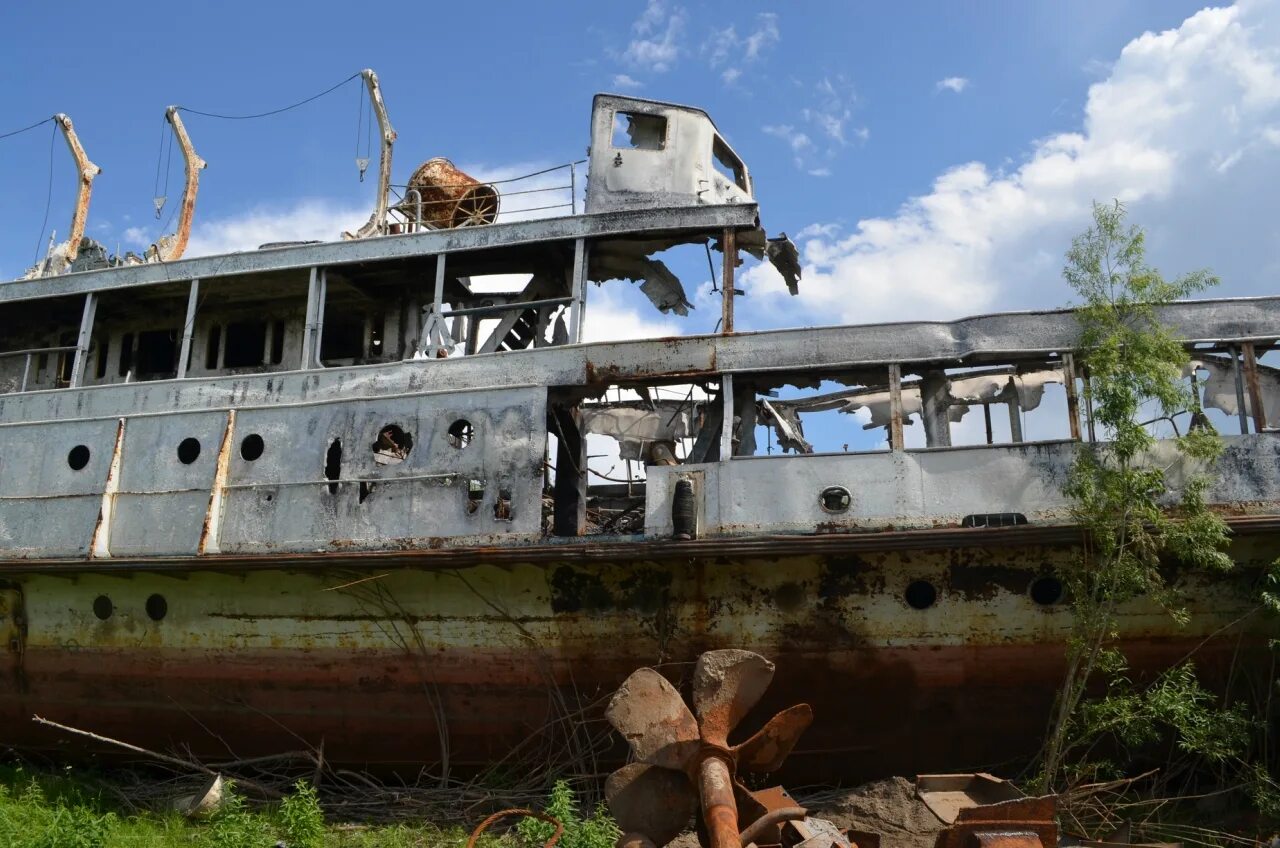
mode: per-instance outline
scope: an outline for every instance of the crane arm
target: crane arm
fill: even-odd
[[[62,112],[54,116],[55,123],[61,128],[77,171],[77,195],[71,226],[67,240],[51,248],[45,259],[26,273],[25,278],[32,278],[63,273],[77,258],[86,226],[88,210],[91,198],[93,181],[102,169],[90,161],[75,131],[70,117]]]
[[[184,253],[189,241],[199,183],[199,172],[207,166],[207,162],[196,153],[179,114],[179,106],[170,106],[166,111],[166,120],[170,123],[184,159],[185,183],[177,230],[174,234],[163,236],[146,251],[146,262],[166,262],[179,259]]]
[[[392,162],[392,148],[397,136],[390,123],[385,107],[376,73],[371,69],[364,69],[361,74],[368,90],[373,111],[377,118],[381,138],[379,168],[379,182],[375,209],[367,223],[354,233],[344,232],[343,237],[347,239],[361,239],[385,233]]]

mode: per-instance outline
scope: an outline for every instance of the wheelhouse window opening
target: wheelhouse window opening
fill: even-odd
[[[712,162],[717,171],[731,181],[739,188],[747,192],[751,190],[745,166],[742,161],[717,134],[713,137],[712,150]]]
[[[658,151],[665,150],[667,143],[668,122],[665,116],[644,113],[619,111],[614,114],[611,143],[614,148],[639,150]]]

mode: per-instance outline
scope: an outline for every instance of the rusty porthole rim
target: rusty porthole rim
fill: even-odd
[[[852,494],[847,488],[841,485],[830,485],[821,489],[818,495],[818,504],[823,511],[832,514],[839,514],[847,512],[852,508]],[[825,499],[826,495],[833,492],[837,492],[842,493],[846,504],[842,507],[834,509],[827,506]]]

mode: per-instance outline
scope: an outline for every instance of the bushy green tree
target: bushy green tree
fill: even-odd
[[[1160,567],[1163,556],[1190,567],[1226,571],[1234,564],[1224,552],[1229,532],[1224,521],[1207,507],[1204,496],[1212,481],[1207,470],[1223,451],[1223,441],[1209,425],[1192,426],[1157,455],[1154,436],[1141,418],[1200,412],[1198,397],[1184,377],[1190,359],[1182,344],[1159,322],[1158,308],[1218,284],[1208,271],[1197,271],[1169,281],[1146,264],[1144,232],[1126,223],[1122,204],[1094,205],[1092,226],[1073,241],[1063,274],[1080,300],[1077,313],[1081,328],[1080,358],[1090,375],[1084,387],[1103,440],[1081,449],[1065,489],[1088,540],[1081,562],[1065,576],[1073,615],[1064,685],[1060,690],[1046,744],[1041,779],[1046,789],[1056,788],[1071,749],[1092,742],[1105,727],[1132,741],[1148,737],[1163,718],[1182,743],[1217,751],[1238,737],[1208,739],[1191,728],[1213,729],[1212,706],[1200,697],[1189,667],[1169,672],[1147,695],[1132,696],[1115,688],[1123,680],[1124,659],[1111,647],[1117,636],[1117,606],[1145,594],[1178,619],[1185,617],[1176,592]],[[1086,688],[1097,674],[1108,679],[1109,701],[1085,705]],[[1176,471],[1182,489],[1178,500],[1171,501],[1166,479]],[[1186,708],[1182,713],[1170,709],[1170,697]]]

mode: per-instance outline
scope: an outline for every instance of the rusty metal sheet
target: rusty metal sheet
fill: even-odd
[[[937,775],[919,775],[916,780],[916,795],[942,822],[954,823],[962,810],[1020,798],[1024,795],[1011,783],[986,773],[960,773]]]

